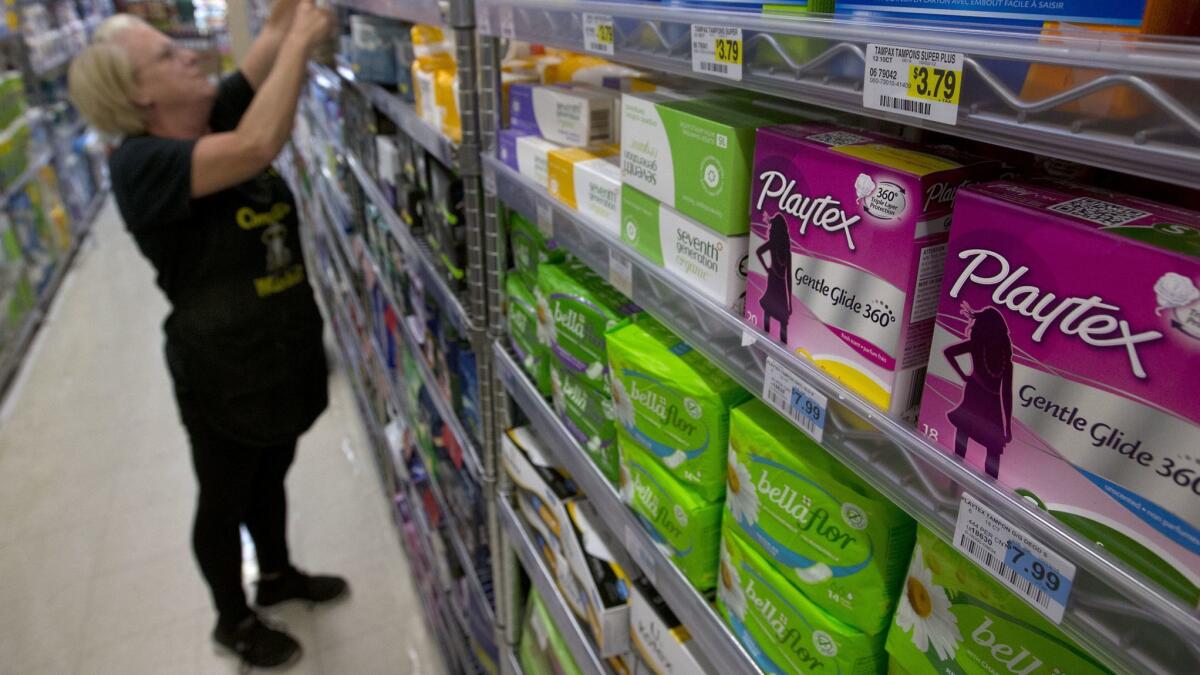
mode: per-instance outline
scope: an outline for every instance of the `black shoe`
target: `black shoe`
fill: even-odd
[[[288,634],[272,627],[263,621],[256,614],[251,614],[232,629],[224,628],[219,622],[213,632],[213,638],[217,643],[235,653],[246,667],[269,668],[287,666],[301,657],[301,648],[298,642]]]
[[[338,576],[308,575],[292,567],[276,578],[258,582],[256,592],[255,604],[261,607],[268,607],[291,600],[303,600],[313,604],[330,602],[346,596],[349,592],[348,582]]]

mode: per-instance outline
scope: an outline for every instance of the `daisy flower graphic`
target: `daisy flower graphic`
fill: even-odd
[[[953,659],[962,636],[957,624],[957,617],[950,612],[950,601],[944,589],[932,583],[932,573],[925,563],[921,546],[917,544],[908,572],[903,593],[896,610],[896,624],[905,632],[911,632],[913,642],[920,651],[927,652],[931,644],[942,661]]]
[[[721,549],[718,588],[718,592],[722,601],[729,610],[740,619],[744,619],[747,606],[746,597],[740,583],[740,575],[730,556],[726,542],[722,542]]]
[[[735,455],[730,454],[727,464],[727,493],[726,500],[732,514],[737,522],[744,526],[750,526],[757,522],[759,506],[758,496],[753,484],[749,469],[737,459]]]
[[[610,387],[613,413],[614,418],[627,428],[635,426],[635,413],[632,401],[622,381],[615,377],[611,377]]]
[[[559,415],[564,415],[566,408],[562,390],[562,382],[558,371],[552,369],[550,374],[551,376],[551,391],[554,408]]]
[[[628,471],[624,464],[621,464],[619,468],[619,493],[623,503],[633,505],[633,485]]]
[[[555,345],[557,338],[557,333],[553,315],[548,300],[539,288],[535,293],[536,304],[535,311],[537,322],[537,338],[543,345],[550,346]]]

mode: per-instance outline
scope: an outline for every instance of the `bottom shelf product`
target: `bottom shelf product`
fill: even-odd
[[[646,667],[646,674],[701,675],[713,672],[696,646],[688,629],[675,615],[650,583],[643,578],[634,582],[629,604],[631,642],[633,649]]]
[[[536,590],[531,590],[526,606],[526,614],[522,626],[521,637],[518,649],[518,660],[525,675],[583,675],[575,662],[564,639],[551,618]]]
[[[886,643],[891,662],[891,672],[906,675],[938,675],[944,673],[980,675],[1002,672],[1030,675],[1034,673],[1070,673],[1074,675],[1089,675],[1107,672],[1053,625],[984,571],[924,528],[920,528],[904,587]]]

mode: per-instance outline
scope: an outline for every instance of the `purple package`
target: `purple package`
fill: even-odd
[[[508,128],[499,130],[497,141],[499,159],[514,170],[519,171],[517,147],[517,140],[522,137],[533,135],[530,132],[514,128]]]
[[[750,256],[744,320],[802,355],[891,416],[915,420],[936,309],[948,225],[955,192],[966,181],[992,176],[997,164],[956,153],[955,160],[882,135],[821,124],[767,127],[757,131],[751,204]]]
[[[1196,393],[1200,366],[1200,213],[1062,183],[997,182],[968,187],[958,195],[918,429],[930,440],[1023,494],[1195,606],[1200,596],[1200,397]]]

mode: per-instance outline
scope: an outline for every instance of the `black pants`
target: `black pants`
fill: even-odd
[[[191,443],[193,463],[199,486],[193,533],[193,550],[213,598],[221,623],[233,626],[250,613],[242,583],[242,558],[240,525],[245,524],[254,541],[260,574],[265,576],[288,570],[290,565],[286,536],[287,507],[284,480],[295,455],[296,440],[275,446],[263,447],[246,445],[218,434],[201,421],[189,419],[187,427]]]

